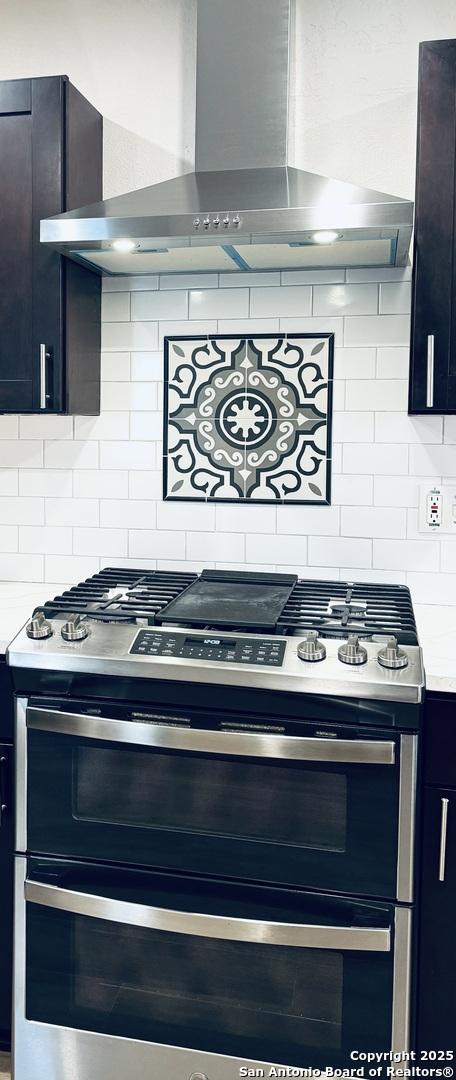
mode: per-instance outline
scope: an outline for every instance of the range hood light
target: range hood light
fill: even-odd
[[[313,241],[318,244],[330,244],[335,242],[339,238],[340,234],[333,230],[321,230],[314,233],[312,237]]]
[[[116,251],[125,253],[129,253],[139,246],[132,239],[124,238],[113,240],[111,247]]]

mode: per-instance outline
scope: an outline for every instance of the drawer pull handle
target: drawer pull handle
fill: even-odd
[[[441,822],[440,839],[439,862],[439,882],[445,882],[445,877],[446,850],[447,836],[448,812],[449,798],[441,798]]]
[[[432,408],[434,404],[434,335],[430,334],[427,338],[427,366],[426,389],[426,407]]]

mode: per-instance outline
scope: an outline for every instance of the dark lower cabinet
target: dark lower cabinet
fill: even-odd
[[[0,1048],[9,1048],[11,1039],[12,977],[13,903],[13,748],[9,740],[12,736],[13,714],[13,703],[10,670],[0,655],[0,833]]]
[[[417,157],[415,210],[414,257],[409,400],[409,413],[456,413],[456,227],[455,218],[456,196],[456,40],[422,42],[419,54]]]
[[[64,258],[40,242],[40,219],[98,201],[102,196],[102,117],[64,76],[0,82],[0,412],[95,414],[99,412],[101,299],[101,277],[75,263],[70,266]]]
[[[456,1053],[456,698],[428,695],[425,713],[425,751],[424,770],[425,786],[423,808],[422,854],[418,991],[418,1050],[452,1050]]]

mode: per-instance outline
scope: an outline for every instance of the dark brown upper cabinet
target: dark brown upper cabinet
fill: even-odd
[[[72,85],[66,75],[0,82],[0,412],[84,414],[98,414],[100,398],[101,277],[40,244],[40,219],[102,199],[102,116]]]
[[[419,56],[418,119],[416,192],[412,320],[409,398],[409,413],[456,413],[456,227],[455,223],[456,191],[456,39],[421,43]]]

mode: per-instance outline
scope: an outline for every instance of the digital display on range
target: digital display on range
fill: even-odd
[[[147,629],[139,632],[129,653],[148,657],[159,656],[170,656],[183,659],[226,662],[240,664],[251,664],[263,666],[282,666],[286,644],[283,640],[260,639],[255,637],[247,638],[228,638],[217,636],[187,635],[177,632],[160,633],[153,629]]]

